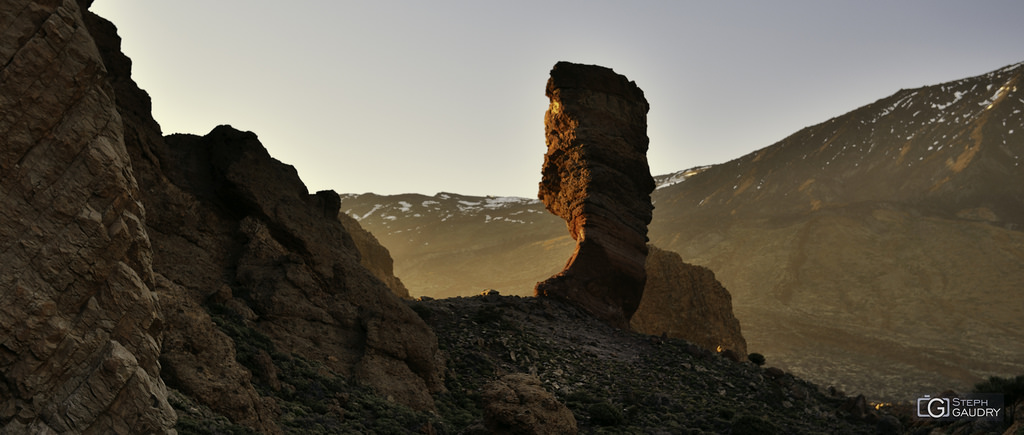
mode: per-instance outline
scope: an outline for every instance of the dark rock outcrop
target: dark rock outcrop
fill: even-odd
[[[546,92],[551,102],[544,118],[547,148],[538,195],[548,210],[566,220],[568,230],[577,243],[576,248],[563,271],[536,285],[535,294],[572,301],[597,317],[617,326],[628,327],[629,319],[640,303],[645,281],[646,235],[653,208],[649,197],[655,186],[646,159],[648,140],[646,133],[646,116],[649,106],[641,90],[632,82],[608,68],[560,62],[552,69]]]
[[[156,293],[151,249],[140,192],[125,145],[122,124],[100,54],[84,24],[79,5],[72,0],[39,2],[8,0],[0,3],[0,149],[0,313],[0,433],[167,433],[175,420],[160,373],[159,356],[163,323]]]
[[[0,433],[157,433],[171,431],[176,416],[168,402],[168,385],[237,423],[264,433],[277,433],[278,405],[253,386],[261,381],[271,389],[285,389],[274,365],[294,358],[313,363],[324,372],[346,376],[397,402],[419,409],[433,409],[431,393],[441,391],[444,366],[433,331],[377,277],[363,266],[357,245],[338,217],[340,200],[332,191],[310,195],[293,168],[271,158],[254,134],[220,126],[205,137],[182,135],[164,137],[151,114],[149,96],[130,79],[131,63],[122,53],[114,25],[84,10],[89,0],[44,2],[10,1],[0,2],[0,138],[0,262],[5,268],[0,280]]]
[[[359,250],[338,218],[338,195],[327,190],[309,196],[293,168],[272,159],[253,134],[222,125],[206,136],[176,135],[166,137],[166,147],[155,151],[166,168],[170,184],[186,192],[185,201],[152,218],[154,238],[158,243],[156,268],[179,282],[191,293],[222,306],[271,339],[277,351],[317,361],[339,374],[350,375],[400,402],[422,409],[434,406],[429,393],[441,390],[442,363],[432,331],[382,282],[360,264]],[[187,258],[205,265],[201,274],[180,262]],[[180,234],[207,234],[206,238],[185,239]]]
[[[646,264],[647,281],[639,308],[631,319],[631,327],[637,331],[654,335],[665,334],[670,337],[685,339],[711,350],[731,350],[745,360],[746,342],[741,333],[740,324],[733,312],[731,295],[721,284],[710,269],[685,263],[677,253],[660,249],[649,244]]]

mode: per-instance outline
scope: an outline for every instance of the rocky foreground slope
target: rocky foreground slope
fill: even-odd
[[[275,392],[261,380],[256,386],[276,398],[282,410],[281,425],[288,433],[422,433],[426,434],[561,433],[561,429],[573,427],[580,433],[648,433],[652,434],[707,433],[793,434],[804,433],[864,434],[893,433],[916,422],[874,411],[862,397],[850,397],[809,383],[781,371],[733,360],[682,340],[649,336],[611,327],[571,304],[547,298],[503,296],[491,291],[481,296],[407,302],[436,331],[440,348],[449,356],[444,392],[435,395],[437,413],[417,411],[375,395],[326,370],[319,364],[296,359],[278,372],[274,380],[283,387]],[[244,430],[191,398],[175,395],[171,400],[179,409],[181,432],[226,433]],[[234,318],[215,316],[238,341],[260,349],[265,339]]]
[[[536,377],[540,385],[571,411],[581,433],[857,433],[875,433],[882,416],[877,414],[868,421],[850,418],[859,411],[847,404],[852,398],[829,394],[813,385],[776,370],[765,370],[749,362],[737,362],[683,340],[659,338],[613,328],[571,305],[550,299],[503,296],[493,292],[475,297],[413,302],[413,306],[437,332],[441,347],[449,354],[450,368],[447,392],[440,401],[458,400],[462,408],[455,413],[441,405],[442,415],[449,419],[449,430],[479,424],[490,401],[477,394],[486,383],[510,373],[525,373]],[[894,424],[891,418],[883,424]]]

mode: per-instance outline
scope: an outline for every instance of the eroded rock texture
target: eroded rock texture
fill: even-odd
[[[741,356],[746,355],[746,342],[741,333],[740,324],[733,312],[731,295],[721,284],[709,268],[684,263],[679,254],[649,245],[646,264],[647,281],[640,307],[631,319],[631,326],[637,331],[654,335],[666,334],[671,337],[682,338],[711,350],[730,349]]]
[[[169,385],[240,424],[264,433],[279,433],[277,404],[253,386],[263,382],[270,389],[289,388],[275,377],[275,365],[299,357],[374,388],[384,396],[422,410],[434,407],[430,393],[442,390],[443,363],[432,330],[360,261],[361,257],[348,230],[338,221],[340,198],[331,191],[310,195],[293,168],[271,158],[254,134],[223,126],[203,137],[183,135],[164,138],[151,113],[149,96],[130,79],[131,61],[121,53],[115,26],[83,9],[89,0],[36,2],[4,0],[0,2],[0,212],[0,370],[0,433],[170,433],[176,417],[167,401]],[[259,334],[259,343],[239,332],[237,324]]]
[[[101,57],[85,26],[78,4],[73,1],[31,1],[3,0],[0,4],[0,170],[0,340],[0,433],[167,433],[175,420],[160,373],[159,356],[163,323],[156,295],[151,250],[140,192],[126,151],[121,120]]]
[[[328,190],[309,195],[292,167],[271,158],[254,134],[222,125],[206,136],[176,135],[166,137],[164,146],[153,150],[163,165],[169,184],[160,188],[174,193],[150,219],[156,254],[154,268],[181,287],[185,296],[219,306],[270,338],[276,351],[320,362],[337,373],[353,377],[400,402],[422,410],[434,407],[430,392],[441,391],[443,365],[434,334],[425,323],[380,280],[360,264],[359,250],[338,217],[340,201],[337,194]],[[165,358],[174,377],[202,375],[203,362],[192,359],[192,336],[168,333],[182,342],[180,348],[165,348]]]
[[[523,373],[513,373],[485,385],[480,393],[484,416],[483,425],[486,433],[502,435],[527,434],[573,435],[578,433],[577,423],[572,412],[552,394],[544,389],[542,382],[536,376]]]
[[[608,68],[560,62],[552,69],[546,92],[551,104],[544,117],[547,147],[538,196],[549,211],[565,219],[570,233],[578,245],[563,271],[536,286],[535,294],[569,300],[597,317],[619,327],[628,327],[630,317],[639,305],[644,288],[647,226],[651,220],[653,207],[649,197],[655,186],[646,159],[648,140],[646,133],[646,116],[649,106],[641,90],[632,82]]]

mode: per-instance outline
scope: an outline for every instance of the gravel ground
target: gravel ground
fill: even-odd
[[[478,391],[486,383],[508,373],[524,372],[538,375],[544,386],[574,413],[581,433],[679,434],[684,433],[754,433],[765,434],[834,433],[838,434],[879,433],[879,420],[891,425],[895,419],[872,412],[857,418],[856,399],[829,393],[816,386],[775,369],[762,368],[748,361],[738,362],[681,340],[662,338],[615,329],[593,319],[570,305],[547,299],[498,295],[494,291],[477,297],[414,301],[409,304],[436,330],[441,348],[448,354],[447,392],[439,396],[438,405],[445,432],[458,433],[479,421]]]

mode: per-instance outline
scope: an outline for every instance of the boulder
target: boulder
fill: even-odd
[[[733,312],[731,295],[715,277],[714,273],[708,268],[684,263],[679,254],[649,245],[646,264],[647,280],[640,307],[631,319],[631,327],[636,331],[654,335],[666,334],[671,337],[686,339],[707,349],[721,352],[730,350],[743,361],[747,352],[745,340],[741,333],[740,323]]]
[[[159,360],[164,321],[155,289],[151,243],[145,224],[146,213],[124,139],[125,133],[104,62],[83,20],[82,10],[75,1],[6,0],[0,6],[0,112],[0,263],[4,268],[0,282],[0,433],[172,433],[176,415],[168,403]]]
[[[495,434],[540,434],[577,434],[577,423],[571,411],[542,386],[541,381],[535,376],[521,373],[507,375],[484,386],[481,392],[482,403],[486,433]]]
[[[626,328],[642,297],[646,276],[644,265],[647,252],[647,226],[651,220],[653,207],[649,196],[655,187],[647,162],[648,138],[646,134],[646,116],[649,106],[641,90],[625,77],[605,67],[558,62],[552,70],[546,92],[551,104],[544,117],[547,148],[538,195],[549,211],[565,220],[570,234],[576,242],[576,248],[563,271],[536,285],[536,295],[567,300],[581,307],[596,317],[616,326]]]

